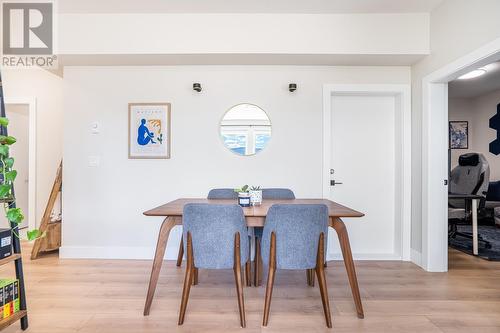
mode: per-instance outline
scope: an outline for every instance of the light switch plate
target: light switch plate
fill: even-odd
[[[96,167],[100,165],[100,157],[98,156],[88,156],[88,166],[91,167]]]

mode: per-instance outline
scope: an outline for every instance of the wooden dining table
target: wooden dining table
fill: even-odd
[[[295,199],[293,200],[264,200],[261,205],[242,208],[246,221],[247,227],[260,227],[264,226],[267,213],[270,207],[275,204],[323,204],[328,207],[329,215],[329,226],[333,228],[337,233],[356,309],[358,318],[363,318],[364,314],[359,289],[358,283],[347,230],[342,218],[358,218],[365,215],[362,213],[327,199]],[[170,232],[172,228],[178,225],[182,225],[182,218],[184,206],[191,203],[220,204],[235,204],[236,200],[204,199],[181,198],[144,212],[143,215],[150,216],[165,217],[160,229],[149,284],[144,310],[144,316],[149,315],[151,306],[164,257],[166,247]]]

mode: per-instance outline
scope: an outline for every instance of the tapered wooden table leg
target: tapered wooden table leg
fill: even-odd
[[[183,236],[181,236],[180,244],[178,254],[177,263],[176,261],[176,266],[179,267],[182,265],[183,256],[184,252],[183,240]]]
[[[164,257],[166,246],[170,232],[175,225],[180,224],[180,219],[173,218],[168,216],[163,222],[160,229],[159,233],[158,240],[151,273],[147,295],[144,310],[144,316],[150,315],[149,314],[153,298],[155,291]]]
[[[330,220],[330,226],[334,228],[337,233],[347,273],[353,296],[354,301],[356,306],[357,314],[358,318],[364,318],[364,313],[361,300],[357,278],[349,240],[347,230],[343,221],[339,218],[334,218]]]

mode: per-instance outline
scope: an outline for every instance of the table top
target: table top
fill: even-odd
[[[361,217],[365,215],[362,213],[327,199],[305,199],[283,200],[275,200],[265,199],[260,206],[243,207],[244,215],[248,217],[265,217],[269,208],[274,204],[325,204],[328,208],[330,217]],[[142,213],[147,216],[182,216],[184,205],[191,203],[225,204],[236,204],[237,200],[221,200],[194,198],[180,198]]]

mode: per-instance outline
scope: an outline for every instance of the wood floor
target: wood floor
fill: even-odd
[[[151,261],[113,260],[59,260],[56,255],[44,256],[34,262],[28,259],[29,248],[24,251],[30,328],[28,332],[66,333],[77,332],[127,333],[150,332],[231,332],[240,330],[244,332],[472,332],[500,332],[500,263],[489,262],[450,250],[450,271],[446,273],[427,273],[411,263],[362,261],[356,263],[366,319],[357,319],[345,271],[341,262],[330,262],[327,269],[327,277],[333,320],[333,330],[328,330],[325,325],[318,286],[311,288],[306,285],[306,272],[277,271],[268,328],[261,328],[265,288],[244,287],[247,328],[243,330],[239,326],[238,308],[232,270],[222,271],[199,271],[199,285],[192,287],[184,324],[181,328],[177,324],[184,270],[176,268],[173,260],[164,264],[150,316],[144,318],[142,314],[151,265]],[[17,323],[4,332],[22,332]],[[3,266],[0,276],[5,277],[14,273]]]

